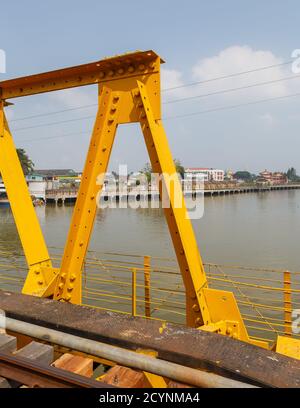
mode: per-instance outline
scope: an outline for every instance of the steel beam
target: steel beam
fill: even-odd
[[[29,268],[29,272],[24,287],[25,294],[30,286],[30,292],[42,296],[54,275],[52,271],[43,272],[40,267],[51,267],[51,261],[38,219],[36,215],[32,201],[24,175],[7,121],[4,112],[3,101],[0,99],[0,172],[3,179],[18,232]]]
[[[159,71],[160,65],[163,61],[153,50],[147,51],[138,51],[117,56],[106,58],[95,62],[52,71],[3,81],[0,82],[0,89],[2,89],[2,99],[9,99],[70,88],[101,83],[138,76],[146,76]]]

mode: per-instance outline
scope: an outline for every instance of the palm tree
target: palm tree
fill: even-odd
[[[180,160],[175,158],[174,161],[175,166],[176,170],[177,173],[180,174],[180,175],[182,179],[184,178],[185,170],[180,161]]]
[[[26,149],[18,148],[17,151],[18,156],[24,173],[26,175],[30,173],[34,170],[34,164],[27,154],[25,150]]]
[[[149,184],[151,180],[152,168],[150,164],[151,163],[146,163],[146,164],[142,170],[141,169],[141,173],[145,174],[146,177],[148,181]],[[181,178],[185,178],[184,177],[185,170],[181,163],[179,159],[174,159],[174,163],[176,170],[177,173],[180,174]]]

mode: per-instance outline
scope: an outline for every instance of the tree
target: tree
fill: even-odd
[[[146,177],[149,184],[151,181],[152,168],[150,164],[151,163],[146,163],[144,167],[141,171],[141,173],[145,174]],[[174,159],[174,163],[176,170],[177,173],[180,174],[181,178],[185,178],[184,177],[185,170],[181,163],[179,159]]]
[[[291,167],[292,168],[289,168],[286,174],[287,178],[291,181],[299,181],[300,179],[300,177],[298,176],[295,168]]]
[[[18,156],[24,173],[26,175],[30,173],[34,170],[34,164],[27,154],[25,150],[26,149],[18,148],[17,151]]]
[[[182,179],[184,178],[185,170],[180,161],[180,160],[175,158],[174,161],[175,166],[176,168],[176,172],[180,175]]]
[[[141,171],[141,173],[142,173],[146,176],[148,184],[150,184],[151,180],[152,168],[150,164],[151,163],[146,163],[144,167]]]
[[[245,171],[238,171],[233,175],[234,179],[237,179],[247,181],[253,181],[256,177],[255,175],[250,173],[251,172]]]

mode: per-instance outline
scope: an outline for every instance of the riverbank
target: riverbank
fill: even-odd
[[[290,190],[300,189],[300,184],[285,184],[283,185],[267,185],[263,186],[259,185],[239,185],[227,187],[219,187],[217,184],[214,189],[210,184],[210,188],[202,190],[198,189],[184,190],[184,196],[195,198],[204,194],[204,196],[212,196],[227,195],[251,193],[257,193],[273,191]],[[138,200],[149,200],[158,199],[159,195],[158,190],[154,190],[150,191],[146,190],[134,191],[106,191],[102,191],[101,199],[104,201],[119,201],[135,199]],[[46,203],[73,203],[76,201],[78,190],[59,189],[57,190],[48,190],[46,193]]]

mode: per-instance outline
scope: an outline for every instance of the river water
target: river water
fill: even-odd
[[[205,262],[279,269],[287,269],[293,271],[300,271],[300,247],[299,243],[300,229],[300,190],[279,191],[208,197],[204,197],[204,217],[192,221],[198,243],[202,257]],[[164,215],[162,210],[158,208],[107,208],[98,210],[90,246],[91,250],[103,252],[114,252],[147,255],[159,257],[171,257],[175,256]],[[63,248],[67,235],[74,205],[56,206],[48,205],[36,209],[48,246],[58,248]],[[15,252],[14,261],[18,260],[18,255],[21,251],[21,246],[11,213],[9,209],[0,208],[0,251],[3,260],[6,256],[6,252]]]
[[[300,270],[300,190],[243,194],[227,196],[205,197],[204,202],[204,217],[192,221],[199,247],[204,261],[217,263],[276,268],[286,268],[290,270]],[[138,209],[126,208],[106,208],[98,210],[90,246],[91,250],[137,253],[144,255],[148,254],[154,256],[174,256],[174,253],[163,211],[157,208]],[[49,246],[64,247],[74,205],[56,206],[48,205],[44,207],[37,207],[36,211],[47,242]],[[0,208],[0,244],[2,249],[15,250],[21,250],[18,236],[10,210],[5,208]]]

